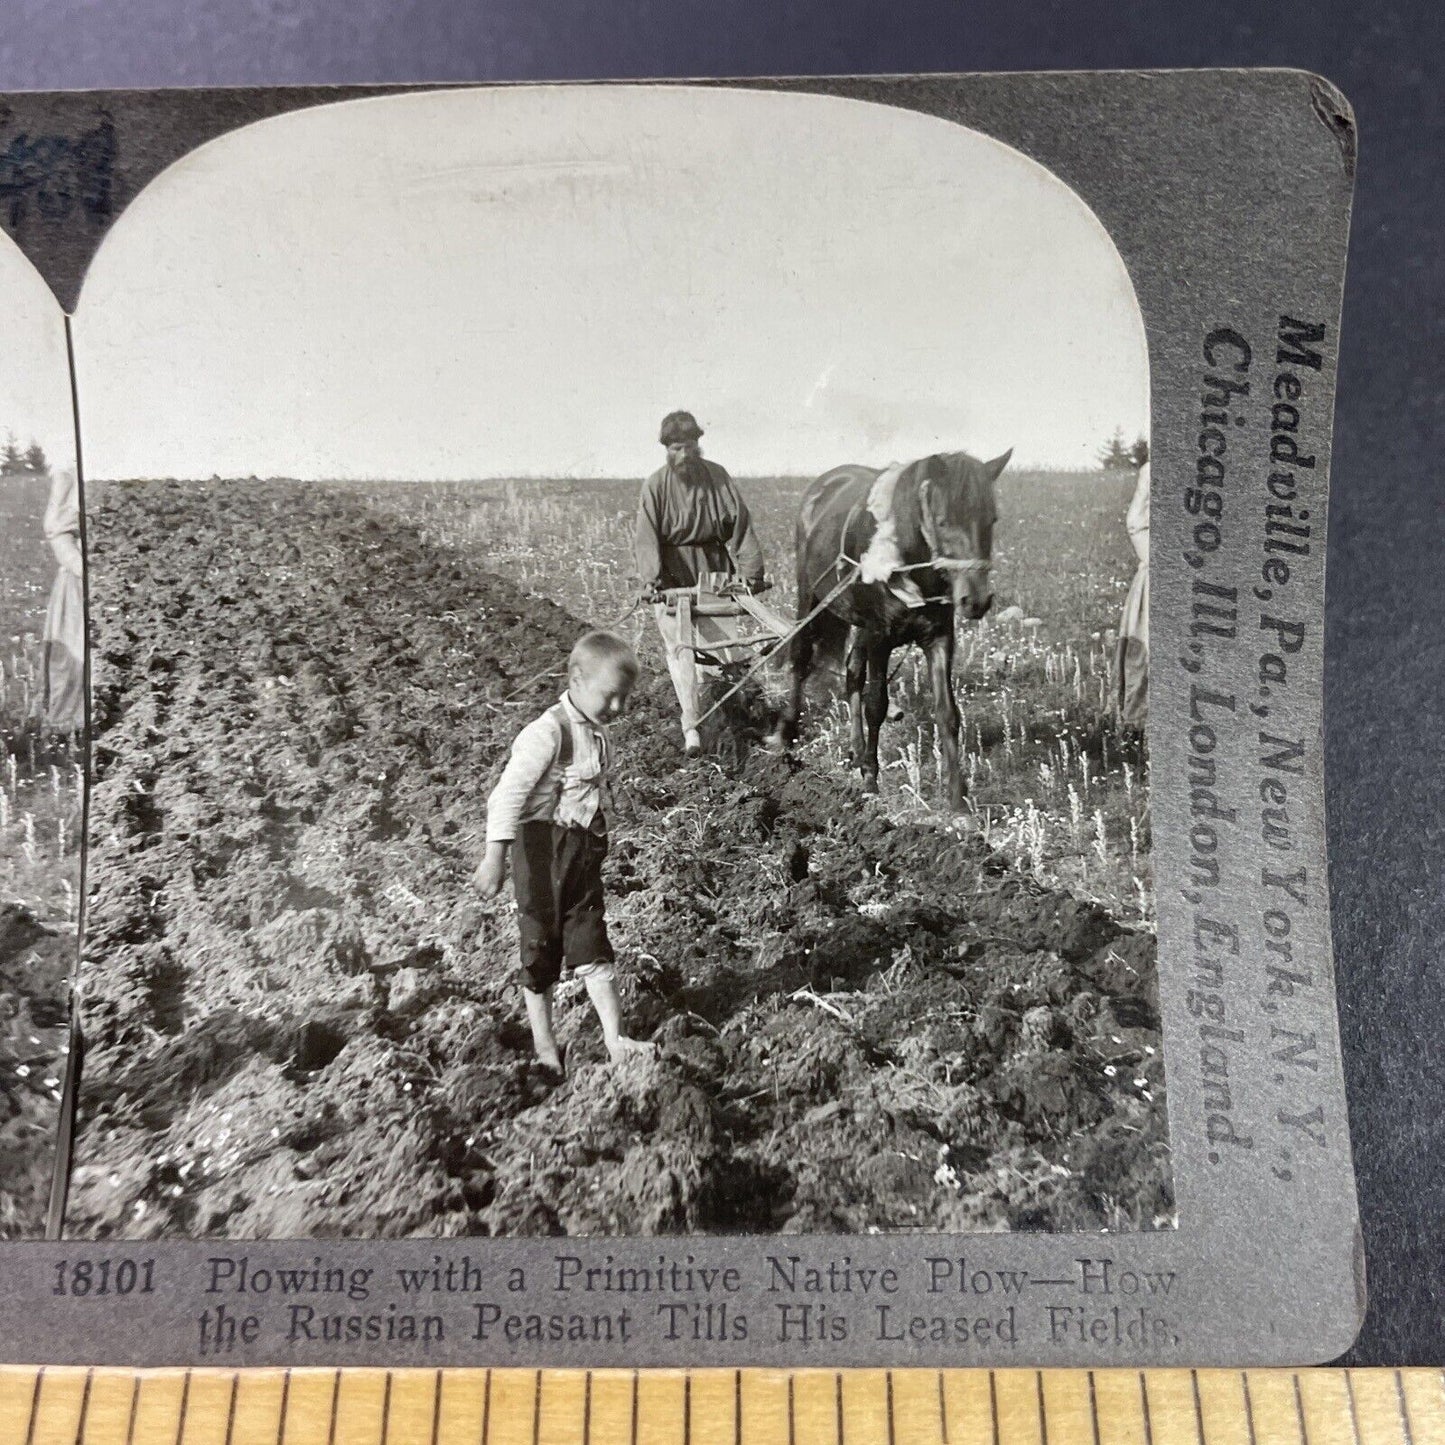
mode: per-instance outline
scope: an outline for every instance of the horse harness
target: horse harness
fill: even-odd
[[[895,576],[932,568],[941,571],[976,572],[986,574],[991,570],[991,560],[983,558],[958,559],[941,555],[936,527],[926,505],[920,509],[920,525],[932,554],[929,560],[896,568],[890,575]],[[866,497],[853,505],[846,517],[840,533],[840,546],[832,570],[841,579],[845,574],[845,567],[853,569],[852,576],[855,580],[862,569],[861,561],[850,557],[847,552],[847,539],[852,526],[859,515],[866,508]],[[924,598],[923,606],[952,604],[950,597]]]
[[[748,679],[770,660],[858,579],[862,571],[862,563],[847,554],[847,536],[854,522],[866,503],[866,496],[850,509],[841,532],[839,550],[831,570],[837,574],[837,580],[831,588],[773,647],[762,653],[744,673],[698,720],[699,726],[716,712],[745,685]],[[983,558],[955,559],[937,555],[939,537],[925,506],[921,522],[925,540],[936,554],[927,561],[896,568],[892,576],[928,569],[987,573],[991,568],[991,561]],[[925,598],[925,604],[951,604],[951,598]],[[804,599],[800,596],[798,601],[801,608]]]

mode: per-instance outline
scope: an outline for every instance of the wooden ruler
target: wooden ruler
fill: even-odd
[[[1445,1375],[1433,1370],[1129,1370],[570,1371],[566,1370],[157,1370],[8,1367],[0,1369],[0,1441],[5,1445],[1116,1445],[1445,1445]]]

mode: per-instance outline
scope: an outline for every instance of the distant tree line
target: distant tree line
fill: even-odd
[[[1127,470],[1137,470],[1149,461],[1149,447],[1147,439],[1140,435],[1132,444],[1125,443],[1122,428],[1116,428],[1112,438],[1097,452],[1099,463],[1106,471]]]
[[[44,475],[48,473],[49,464],[43,449],[38,442],[32,440],[29,446],[22,451],[13,432],[8,435],[5,443],[0,449],[0,477],[14,477]]]

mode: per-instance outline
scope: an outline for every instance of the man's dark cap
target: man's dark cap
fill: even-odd
[[[686,411],[675,411],[670,413],[663,419],[660,429],[660,443],[666,446],[685,441],[696,440],[702,436],[703,432],[693,415]]]

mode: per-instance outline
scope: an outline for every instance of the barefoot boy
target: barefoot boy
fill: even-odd
[[[602,793],[609,749],[605,727],[620,715],[639,675],[639,663],[630,645],[612,633],[592,631],[577,643],[569,658],[568,687],[560,700],[522,730],[515,740],[507,766],[488,800],[486,852],[474,879],[484,898],[494,898],[502,887],[510,854],[519,928],[523,993],[537,1057],[542,1064],[561,1073],[562,1065],[552,1027],[552,993],[565,965],[583,982],[600,1021],[609,1055],[615,1063],[629,1052],[650,1052],[650,1046],[621,1034],[619,1004],[612,967],[614,955],[605,928],[602,864],[608,847]]]

